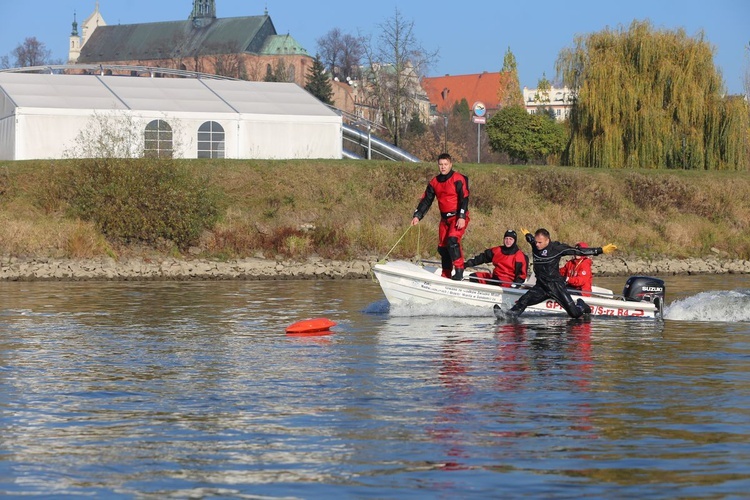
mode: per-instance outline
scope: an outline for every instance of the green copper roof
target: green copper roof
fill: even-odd
[[[290,35],[275,35],[267,37],[264,45],[260,52],[263,55],[308,55],[307,51]]]
[[[258,16],[215,19],[206,26],[198,27],[191,20],[140,24],[100,26],[96,28],[82,49],[78,62],[85,63],[128,61],[138,61],[199,56],[215,54],[244,52],[257,54],[264,53],[267,44],[272,43],[276,48],[276,41],[269,42],[269,38],[275,38],[276,31],[269,15]],[[281,50],[286,46],[287,53],[307,54],[292,37],[285,35],[288,40],[280,45]]]

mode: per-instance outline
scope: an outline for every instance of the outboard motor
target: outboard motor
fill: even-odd
[[[653,303],[656,307],[658,316],[662,317],[666,289],[665,282],[658,278],[643,276],[631,276],[627,281],[624,287],[623,296],[626,301],[634,301],[639,302],[644,301]]]

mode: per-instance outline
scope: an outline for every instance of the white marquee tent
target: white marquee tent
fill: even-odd
[[[178,158],[245,158],[261,159],[342,158],[342,118],[296,84],[209,79],[13,73],[0,73],[0,160],[19,160],[90,156],[92,137],[115,139],[123,134],[122,130],[100,130],[104,127],[127,128],[125,134],[136,143],[125,156],[137,156],[155,149]]]

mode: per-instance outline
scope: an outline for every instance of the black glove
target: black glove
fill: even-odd
[[[473,258],[471,258],[465,261],[465,267],[469,268],[470,267],[475,267],[476,265],[476,264]]]
[[[525,238],[528,243],[533,244],[534,242],[534,236],[527,229],[523,228],[521,228],[521,232],[522,232]]]

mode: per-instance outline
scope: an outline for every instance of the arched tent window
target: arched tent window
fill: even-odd
[[[217,122],[210,121],[204,123],[199,127],[198,134],[198,145],[197,158],[225,158],[225,133],[223,127]]]
[[[153,120],[146,126],[145,133],[144,156],[152,158],[173,158],[173,134],[171,126],[165,120]]]

